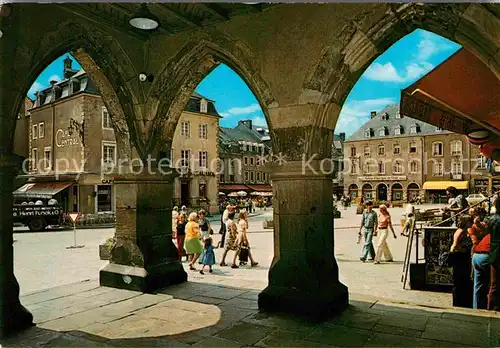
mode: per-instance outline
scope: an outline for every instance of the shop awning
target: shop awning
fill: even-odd
[[[400,113],[450,131],[462,134],[468,134],[472,131],[480,129],[488,129],[495,134],[500,134],[500,81],[490,68],[473,54],[462,48],[433,70],[413,84],[405,89],[401,93]]]
[[[48,199],[72,185],[73,185],[73,182],[45,182],[43,183],[29,183],[24,185],[18,189],[13,192],[14,197],[15,196],[33,198]]]
[[[240,184],[220,184],[219,187],[219,191],[248,191],[249,189],[246,185]]]
[[[451,186],[452,186],[459,190],[463,190],[468,189],[468,185],[469,185],[468,181],[428,181],[424,183],[423,188],[425,190],[447,190],[445,189]]]
[[[247,185],[250,190],[257,192],[272,192],[273,190],[271,185],[265,184],[258,184],[254,185]]]

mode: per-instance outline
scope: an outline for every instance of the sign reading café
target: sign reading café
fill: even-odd
[[[404,176],[363,176],[359,177],[359,180],[362,181],[404,181],[408,178],[407,177],[403,175]]]
[[[74,135],[70,135],[68,130],[58,129],[56,133],[56,145],[57,147],[61,147],[74,146],[79,144],[79,142],[76,136]]]

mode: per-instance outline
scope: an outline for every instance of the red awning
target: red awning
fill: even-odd
[[[220,184],[219,187],[219,191],[248,191],[249,189],[246,185],[240,184]]]
[[[496,134],[500,134],[500,81],[490,68],[474,55],[465,49],[461,49],[433,70],[416,82],[402,91],[401,96],[400,113],[450,131],[465,134],[478,129],[487,129]]]
[[[15,196],[21,197],[38,198],[51,198],[58,193],[62,191],[73,184],[73,182],[47,182],[43,183],[29,183],[24,185],[12,193]]]
[[[273,190],[271,185],[265,184],[258,184],[254,185],[247,185],[250,190],[258,192],[272,192]]]

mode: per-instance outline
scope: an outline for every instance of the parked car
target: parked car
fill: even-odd
[[[484,195],[479,193],[480,194],[473,194],[469,195],[466,199],[469,204],[470,205],[474,205],[478,203],[487,199]]]

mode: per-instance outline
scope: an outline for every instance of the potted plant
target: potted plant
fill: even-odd
[[[111,250],[114,244],[114,238],[108,238],[104,244],[99,245],[99,255],[101,260],[109,260],[111,255]]]

